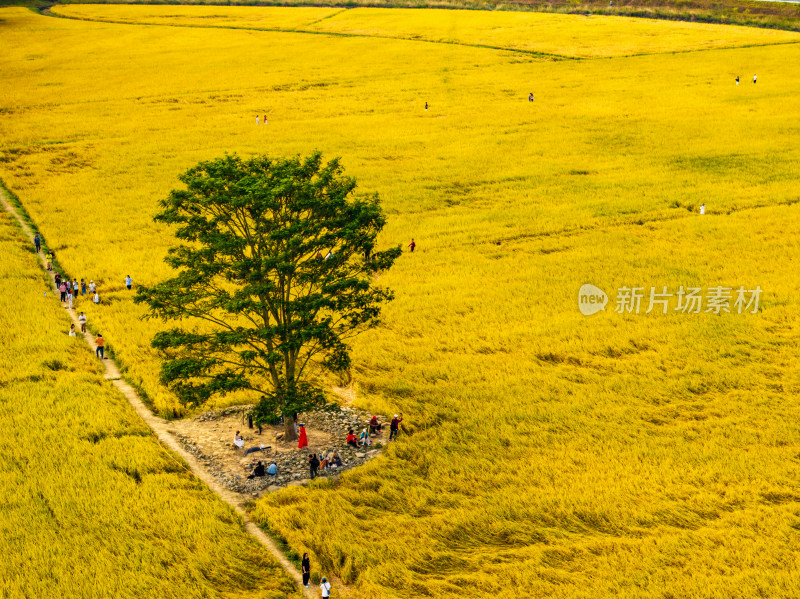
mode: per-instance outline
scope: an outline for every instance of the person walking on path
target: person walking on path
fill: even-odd
[[[40,237],[38,233],[36,233],[34,238],[34,242],[37,254],[41,251],[41,242]]]
[[[96,353],[97,357],[101,359],[105,359],[104,352],[104,340],[101,334],[102,333],[98,333],[95,340],[96,348]]]
[[[67,298],[68,309],[71,310],[73,309],[73,294],[71,290],[72,289],[68,289],[66,296]]]
[[[312,480],[316,478],[319,466],[320,466],[320,462],[315,453],[311,455],[309,459],[310,473],[310,477]]]
[[[322,577],[320,587],[322,594],[322,598],[330,598],[330,593],[331,587],[330,582],[327,581],[326,577]]]
[[[305,588],[309,588],[310,574],[310,561],[308,553],[304,553],[303,556],[301,565],[303,580],[303,584]]]
[[[86,325],[87,319],[86,315],[82,312],[80,312],[80,314],[78,318],[79,324],[80,322],[81,331],[82,333],[86,333]]]
[[[61,282],[58,288],[60,293],[60,300],[62,303],[66,301],[67,290],[67,286],[65,282]]]
[[[80,286],[77,280],[78,279],[73,279],[72,287],[73,289],[73,295],[76,300],[77,298],[80,290]]]
[[[125,279],[125,284],[128,290],[130,291],[132,287],[132,279],[129,274]]]
[[[308,446],[308,441],[307,434],[305,428],[303,424],[299,424],[299,430],[298,449],[302,449]]]
[[[56,287],[59,288],[61,284],[61,276],[59,272],[57,271],[54,276],[54,279]]]
[[[47,271],[51,271],[53,267],[52,266],[53,256],[52,252],[48,252],[47,255]]]
[[[413,238],[408,246],[408,247],[412,253],[414,252],[416,245],[416,244]]]
[[[389,441],[391,441],[397,437],[399,433],[399,424],[403,421],[402,412],[399,416],[396,413],[390,424],[390,434]]]

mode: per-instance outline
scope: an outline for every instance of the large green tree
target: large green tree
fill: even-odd
[[[137,289],[136,302],[149,305],[149,316],[179,325],[156,335],[151,344],[164,355],[161,376],[185,405],[201,405],[213,396],[244,390],[254,391],[260,398],[255,410],[257,421],[284,414],[287,439],[295,438],[292,415],[324,403],[324,395],[315,380],[321,370],[346,371],[350,364],[349,340],[358,333],[377,324],[381,305],[392,298],[391,291],[374,285],[375,272],[388,270],[401,252],[400,247],[375,252],[376,238],[386,222],[377,195],[355,196],[356,180],[345,175],[337,159],[324,164],[318,152],[306,158],[272,159],[262,155],[245,160],[233,154],[194,166],[179,177],[187,188],[171,191],[154,220],[174,226],[180,244],[170,249],[165,260],[177,272],[173,278]]]

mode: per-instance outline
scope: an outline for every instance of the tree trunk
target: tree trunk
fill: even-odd
[[[291,415],[284,415],[284,441],[294,441],[298,439],[298,437],[295,426],[296,422],[295,418]]]

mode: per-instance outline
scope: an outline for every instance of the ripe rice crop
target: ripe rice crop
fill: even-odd
[[[397,293],[380,327],[354,342],[353,389],[357,405],[383,413],[405,412],[406,432],[380,458],[338,479],[269,495],[257,503],[255,514],[326,570],[336,572],[363,597],[623,597],[795,597],[799,586],[796,548],[800,528],[798,306],[800,115],[800,44],[753,30],[628,21],[539,16],[529,22],[482,13],[460,15],[403,11],[394,20],[366,8],[305,25],[293,9],[267,12],[271,29],[333,29],[353,35],[162,26],[167,20],[198,25],[197,9],[146,6],[140,14],[163,24],[120,24],[49,18],[5,8],[0,58],[0,175],[24,204],[69,273],[98,280],[104,304],[84,306],[134,380],[163,414],[179,408],[157,379],[158,362],[148,343],[160,323],[142,320],[122,281],[151,282],[168,274],[161,258],[172,241],[168,231],[150,221],[158,200],[178,185],[176,175],[198,161],[228,152],[339,155],[364,192],[380,191],[389,219],[381,244],[419,244],[380,279]],[[615,313],[618,289],[721,286],[764,289],[757,314],[699,312]],[[588,317],[578,311],[578,289],[589,282],[612,296],[605,311]],[[207,25],[251,24],[263,10],[213,7]],[[59,7],[81,17],[137,20],[134,7]],[[493,45],[578,58],[566,60],[480,46]]]

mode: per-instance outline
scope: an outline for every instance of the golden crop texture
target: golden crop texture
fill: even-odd
[[[7,292],[2,294],[0,316],[0,468],[0,552],[0,597],[122,598],[229,597],[260,599],[296,596],[293,585],[271,556],[243,531],[241,519],[186,470],[183,464],[166,452],[120,393],[102,375],[102,368],[83,341],[68,336],[69,320],[52,292],[46,293],[45,278],[30,245],[3,210],[0,215],[0,276]]]
[[[380,191],[389,219],[380,244],[419,244],[379,280],[397,292],[382,325],[353,344],[356,403],[384,414],[404,411],[408,433],[373,462],[338,479],[269,495],[257,504],[256,514],[327,571],[334,571],[366,597],[693,597],[795,597],[799,594],[800,482],[798,321],[800,205],[800,45],[795,34],[679,23],[541,15],[406,11],[296,9],[68,6],[58,12],[92,19],[158,21],[144,25],[54,19],[15,9],[3,10],[0,176],[20,198],[69,273],[99,282],[103,305],[79,303],[159,411],[170,413],[177,405],[157,379],[158,361],[148,344],[159,323],[142,320],[122,281],[152,282],[169,274],[162,260],[171,232],[151,222],[157,201],[178,185],[176,175],[198,161],[227,153],[285,155],[320,149],[329,157],[338,155],[364,191]],[[759,314],[668,312],[617,314],[614,297],[620,287],[717,287],[763,288]],[[605,311],[587,318],[578,311],[578,289],[590,282],[613,296]]]

